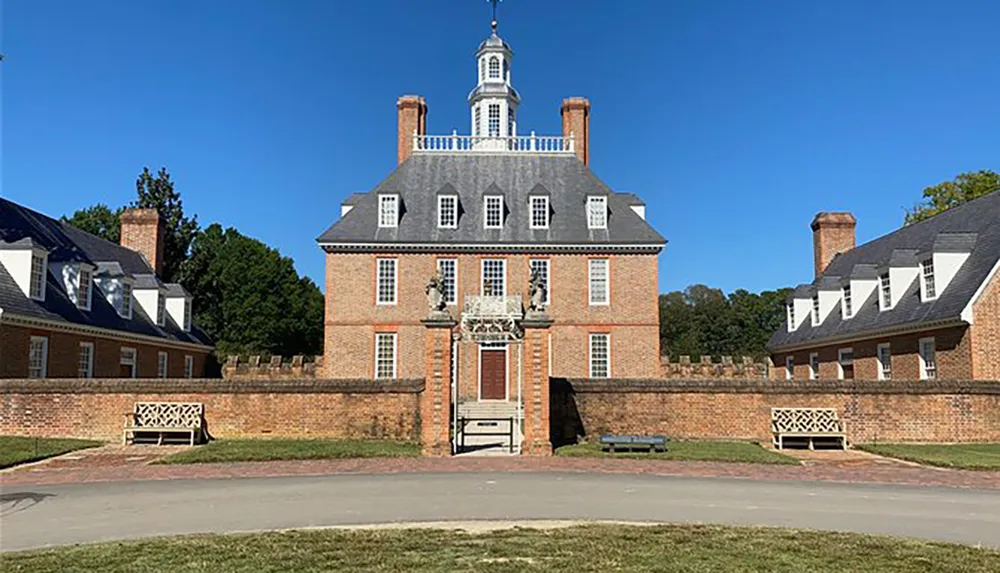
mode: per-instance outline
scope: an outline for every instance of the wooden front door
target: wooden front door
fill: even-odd
[[[480,368],[481,381],[480,400],[506,400],[506,387],[507,383],[506,368],[506,351],[502,349],[482,349],[480,356],[481,363]]]

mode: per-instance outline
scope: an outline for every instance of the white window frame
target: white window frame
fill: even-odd
[[[167,352],[163,351],[158,351],[157,358],[157,377],[163,379],[167,378],[169,373],[169,356]]]
[[[551,260],[547,258],[533,258],[529,260],[529,278],[537,263],[537,265],[544,267],[543,273],[545,278],[544,283],[544,288],[545,296],[542,303],[547,306],[550,304],[551,296]]]
[[[373,378],[377,380],[389,380],[396,379],[398,372],[397,368],[398,348],[398,333],[376,333],[374,341],[374,363]],[[380,340],[392,340],[392,353],[391,376],[379,376],[379,366],[380,358],[379,354],[380,344]]]
[[[918,344],[918,352],[920,367],[920,380],[934,380],[938,378],[938,370],[936,356],[936,341],[934,337],[920,338]],[[928,347],[930,350],[929,354],[927,351]]]
[[[921,292],[923,301],[931,301],[938,298],[935,270],[933,259],[927,259],[921,263],[920,267],[921,283]]]
[[[481,260],[481,270],[480,291],[483,296],[506,296],[506,263],[506,259],[494,258],[486,258]],[[492,292],[488,295],[486,294],[487,278],[487,267],[489,262],[491,267],[494,262],[499,262],[501,271],[500,275],[501,293]]]
[[[79,342],[78,367],[78,378],[83,378],[88,379],[93,377],[94,358],[95,346],[93,342]],[[84,362],[85,350],[86,348],[86,364]]]
[[[812,296],[812,305],[811,322],[813,327],[816,327],[820,325],[820,315],[821,313],[820,298],[818,293]]]
[[[876,348],[876,360],[878,368],[877,377],[878,380],[892,380],[892,360],[891,343],[879,343]]]
[[[795,366],[794,356],[788,354],[785,361],[785,380],[795,380],[794,366]]]
[[[588,260],[588,300],[590,306],[609,306],[611,297],[610,260],[606,258],[593,258]],[[603,263],[604,273],[604,296],[603,300],[595,298],[595,280],[600,280],[600,276],[595,278],[595,263]]]
[[[540,196],[536,195],[530,197],[529,212],[529,225],[531,229],[549,229],[549,224],[550,205],[548,196]],[[540,204],[540,211],[542,212],[543,220],[539,222],[536,218],[536,204]]]
[[[192,328],[193,320],[193,300],[187,298],[184,302],[183,324],[182,327],[185,332],[190,332]]]
[[[184,355],[184,377],[188,379],[193,378],[194,364],[194,360],[192,355]]]
[[[394,228],[398,227],[399,217],[399,194],[380,194],[378,197],[378,228]]]
[[[790,332],[796,330],[795,317],[795,307],[794,302],[790,303],[786,303],[786,311],[787,315],[788,329]]]
[[[398,301],[398,259],[394,258],[376,258],[376,305],[381,306],[390,306],[397,305]],[[387,289],[382,289],[383,281],[392,280],[392,292],[391,299],[383,299],[383,293],[387,293]],[[385,269],[386,274],[382,273]],[[391,273],[387,272],[391,269]]]
[[[485,229],[503,229],[503,212],[504,210],[503,205],[504,203],[502,195],[486,195],[484,198],[484,216],[483,220]],[[498,213],[498,223],[494,225],[490,225],[491,202]]]
[[[819,379],[819,368],[820,364],[818,352],[814,352],[809,355],[809,380],[815,380]]]
[[[77,276],[77,307],[83,310],[91,310],[93,290],[93,272],[88,266],[80,264]]]
[[[481,107],[478,103],[474,109],[474,116],[473,135],[477,137],[481,135]]]
[[[120,316],[127,319],[132,319],[134,302],[133,287],[131,282],[127,280],[122,280],[122,299]]]
[[[162,292],[158,292],[157,297],[156,322],[158,326],[163,327],[166,323],[166,295]]]
[[[32,252],[29,273],[29,298],[39,301],[45,301],[47,279],[48,253],[42,253]]]
[[[136,348],[125,347],[121,347],[119,353],[120,356],[119,365],[131,366],[132,378],[137,378],[138,374],[138,357]],[[130,355],[130,357],[126,357],[126,355]]]
[[[501,108],[500,104],[488,104],[487,110],[488,132],[489,137],[499,137],[501,134]]]
[[[880,311],[890,310],[892,307],[892,299],[891,276],[889,272],[879,276],[878,294]]]
[[[48,354],[48,337],[36,336],[31,336],[29,340],[28,359],[28,378],[39,379],[47,378]],[[33,365],[34,353],[38,355],[38,365]]]
[[[437,199],[438,213],[438,228],[451,229],[456,229],[458,226],[458,195],[439,195]],[[450,203],[450,222],[446,221],[446,203]]]
[[[588,196],[587,203],[587,219],[588,229],[606,229],[608,220],[607,207],[607,196]]]
[[[491,56],[488,63],[488,79],[501,79],[501,63],[499,57],[495,56]]]
[[[590,333],[588,337],[589,347],[588,356],[589,378],[594,379],[607,379],[611,378],[611,356],[610,333]],[[604,339],[606,356],[605,357],[605,369],[604,376],[599,373],[595,376],[595,363],[594,344],[597,339]]]
[[[444,300],[447,305],[457,305],[458,295],[458,260],[454,258],[441,258],[437,260],[437,272],[445,282],[445,293]],[[442,268],[449,265],[453,268],[450,279]],[[450,281],[450,289],[447,287]],[[449,297],[449,290],[451,296]]]
[[[852,368],[852,380],[856,378],[856,371],[854,363],[854,352],[853,348],[850,347],[846,348],[842,348],[838,350],[838,380],[848,380],[845,377],[845,355],[850,354],[850,364]]]
[[[847,285],[842,288],[842,295],[843,317],[846,319],[852,318],[854,313],[853,304],[853,295],[851,285]]]

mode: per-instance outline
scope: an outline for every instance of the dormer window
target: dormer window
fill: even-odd
[[[162,292],[157,294],[157,298],[156,321],[157,325],[162,327],[165,326],[166,318],[166,298]]]
[[[501,65],[498,57],[494,56],[490,58],[489,65],[489,75],[490,79],[499,79],[501,71]]]
[[[788,327],[790,331],[795,330],[795,308],[794,303],[790,303],[786,305],[788,320]]]
[[[844,318],[851,318],[853,315],[853,306],[851,286],[849,284],[843,287],[843,312]]]
[[[812,298],[812,326],[819,326],[820,322],[820,301],[819,294],[815,294]]]
[[[92,280],[92,275],[91,270],[81,265],[78,275],[77,305],[79,309],[91,310]]]
[[[530,210],[531,214],[530,223],[530,228],[535,229],[547,229],[549,226],[549,197],[543,196],[533,196],[530,200]]]
[[[486,196],[484,199],[484,228],[489,229],[501,229],[503,225],[503,196]]]
[[[589,196],[587,204],[587,220],[589,229],[607,229],[607,198],[602,196]]]
[[[29,297],[36,300],[44,300],[45,294],[45,282],[46,263],[47,255],[35,253],[33,253],[31,259],[31,269],[29,283]]]
[[[458,197],[454,195],[442,195],[438,197],[438,227],[452,229],[457,228],[458,208]]]
[[[880,310],[884,311],[892,308],[892,295],[890,277],[889,273],[886,273],[880,276],[880,301],[881,303]]]
[[[185,303],[183,323],[183,327],[182,327],[185,332],[190,332],[192,327],[192,301],[188,300]]]
[[[934,260],[930,259],[921,264],[921,272],[923,280],[923,300],[927,301],[935,299],[937,296],[935,278],[935,273],[933,261]]]
[[[132,289],[132,284],[127,281],[122,281],[122,300],[119,315],[124,318],[131,319],[132,317],[133,300]]]
[[[379,195],[379,213],[378,226],[381,228],[394,228],[398,226],[398,206],[399,200],[398,195],[393,194],[389,195]]]

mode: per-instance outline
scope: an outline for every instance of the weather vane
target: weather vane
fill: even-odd
[[[494,34],[496,34],[498,25],[497,14],[497,4],[503,0],[487,0],[488,3],[492,4],[492,20],[491,24],[492,28]]]

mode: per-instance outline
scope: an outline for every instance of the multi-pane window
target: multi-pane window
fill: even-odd
[[[168,374],[168,352],[158,351],[158,357],[157,376],[160,378],[167,378]]]
[[[479,105],[477,105],[474,110],[473,135],[478,137],[481,133],[481,127],[480,129],[481,121],[481,109]]]
[[[937,378],[936,358],[936,345],[934,337],[919,340],[919,353],[921,369],[921,379],[928,380],[932,380]]]
[[[890,344],[885,343],[877,345],[877,357],[879,369],[878,376],[880,380],[892,380],[892,357]]]
[[[848,286],[843,287],[843,293],[844,315],[845,318],[849,318],[853,316],[853,306],[851,286],[847,285]]]
[[[29,289],[29,294],[32,299],[44,299],[45,273],[45,257],[39,255],[33,254],[31,260],[31,269]]]
[[[545,229],[549,227],[549,197],[545,196],[532,196],[530,199],[530,227],[533,229]]]
[[[794,330],[796,325],[795,322],[795,308],[794,303],[787,303],[786,306],[788,317],[788,324],[789,330]]]
[[[131,283],[122,281],[122,300],[120,316],[127,318],[131,318],[132,314],[132,306],[133,302],[132,287]]]
[[[94,349],[93,343],[81,342],[79,345],[78,370],[78,378],[91,378],[93,375]]]
[[[375,341],[375,379],[392,379],[396,378],[396,333],[377,333]]]
[[[888,273],[881,275],[880,280],[881,300],[882,304],[881,309],[884,310],[890,309],[892,305],[892,295],[890,279],[890,275]]]
[[[157,312],[156,321],[159,326],[164,326],[166,322],[166,298],[162,292],[157,294]]]
[[[486,79],[486,67],[487,63],[485,58],[484,58],[480,60],[480,79],[482,80]]]
[[[509,106],[508,111],[508,115],[507,120],[508,129],[507,136],[515,136],[515,112],[513,108]]]
[[[498,57],[495,56],[490,58],[489,63],[489,75],[490,79],[499,79],[500,75],[501,65]]]
[[[937,294],[936,291],[935,274],[933,262],[931,259],[922,263],[922,271],[924,286],[925,299],[930,300],[936,298]]]
[[[47,374],[48,348],[48,338],[44,337],[31,337],[29,344],[29,357],[28,378],[45,378]]]
[[[506,261],[502,259],[483,259],[482,264],[482,294],[488,296],[504,296],[506,292],[505,287],[505,265]]]
[[[127,348],[123,347],[120,351],[120,357],[121,377],[134,378],[137,376],[137,354],[135,348]]]
[[[589,305],[605,305],[609,304],[609,284],[608,259],[590,259],[588,263],[589,267]]]
[[[786,376],[786,380],[794,380],[794,356],[787,356],[785,365],[786,373],[785,371]]]
[[[590,378],[610,378],[610,359],[609,334],[590,334],[589,340],[590,352]]]
[[[79,286],[78,284],[77,299],[77,304],[78,308],[89,310],[91,305],[91,279],[92,281],[91,271],[81,266],[78,276]]]
[[[382,228],[390,228],[398,226],[398,205],[399,199],[397,195],[379,195],[379,213],[378,226]]]
[[[842,380],[854,380],[854,354],[853,349],[848,348],[846,349],[840,349],[838,355],[839,377]]]
[[[497,229],[502,228],[503,220],[503,200],[502,196],[486,196],[484,200],[485,204],[484,206],[485,210],[484,225],[485,229]]]
[[[377,259],[377,304],[384,305],[392,305],[397,303],[397,259]]]
[[[183,331],[190,331],[192,327],[192,312],[193,300],[185,300],[184,302]]]
[[[194,369],[194,361],[193,356],[189,355],[185,355],[184,360],[184,378],[192,378]]]
[[[457,259],[438,259],[437,263],[438,273],[442,277],[444,284],[444,300],[446,304],[457,304]]]
[[[812,299],[813,308],[812,315],[812,325],[817,327],[820,323],[820,314],[821,316],[820,307],[820,299],[818,294],[815,294]]]
[[[443,228],[456,228],[458,216],[458,197],[454,195],[443,195],[438,197],[438,227]]]
[[[488,107],[488,135],[491,137],[498,137],[500,134],[500,104],[490,104]]]
[[[543,304],[548,305],[550,300],[549,259],[531,259],[529,262],[529,271],[532,273],[537,273],[541,280],[544,291],[544,295]]]
[[[588,228],[593,229],[603,229],[607,227],[607,201],[606,197],[600,196],[593,196],[588,197],[587,208],[587,214]]]
[[[809,357],[809,376],[810,380],[815,380],[819,378],[819,353],[811,353]]]

